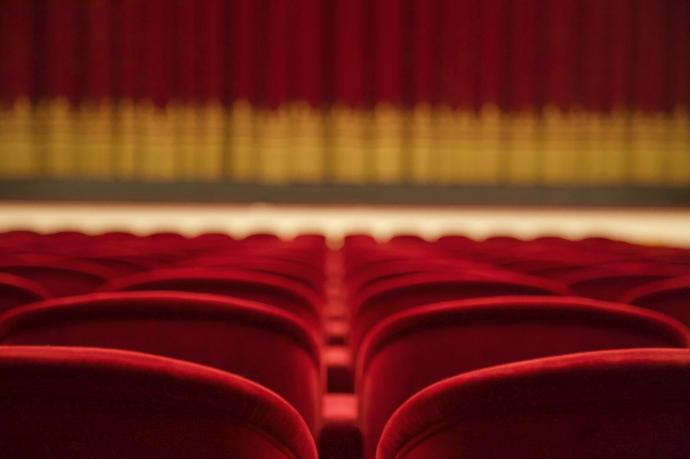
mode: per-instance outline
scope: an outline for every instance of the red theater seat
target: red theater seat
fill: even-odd
[[[96,241],[105,241],[122,242],[135,239],[138,236],[128,231],[122,231],[113,230],[94,235],[92,238]]]
[[[363,343],[357,364],[356,386],[360,400],[360,412],[367,457],[372,458],[381,429],[395,409],[416,392],[440,380],[465,372],[488,366],[553,355],[609,349],[655,347],[690,347],[690,334],[682,325],[659,314],[629,306],[571,297],[504,297],[456,301],[421,307],[392,316],[375,328]]]
[[[561,281],[562,279],[566,279],[573,273],[587,267],[587,264],[580,262],[568,262],[564,261],[562,262],[556,263],[550,266],[543,266],[537,269],[530,269],[528,273],[533,276],[556,281]]]
[[[473,252],[475,248],[477,248],[480,243],[477,241],[468,237],[459,235],[446,235],[438,238],[433,244],[433,246],[450,255],[459,254],[465,254]]]
[[[574,264],[565,260],[561,259],[545,258],[541,259],[533,258],[524,258],[526,259],[514,260],[500,264],[502,268],[513,271],[536,275],[538,276],[542,273],[546,273],[567,271],[571,269],[578,269],[583,267],[585,265],[579,264]]]
[[[279,394],[295,406],[315,432],[318,427],[321,391],[321,371],[319,350],[315,334],[284,312],[248,301],[211,295],[171,292],[114,292],[51,300],[14,309],[0,317],[0,344],[75,346],[114,348],[150,353],[198,363],[228,371],[258,382]]]
[[[690,275],[681,277],[650,283],[630,291],[623,299],[624,302],[647,308],[670,316],[682,322],[688,327],[690,327]]]
[[[429,256],[430,254],[427,250],[404,247],[396,247],[379,245],[374,248],[365,250],[358,250],[354,253],[349,254],[345,259],[345,266],[348,271],[352,272],[356,272],[361,269],[367,269],[371,268],[375,265],[408,260],[419,260]]]
[[[688,459],[690,452],[690,351],[661,349],[593,352],[533,360],[483,369],[444,380],[418,393],[398,410],[387,424],[378,447],[377,459],[532,459],[539,458],[578,459]]]
[[[378,263],[364,267],[360,270],[353,272],[348,281],[350,291],[354,294],[359,291],[375,283],[404,275],[423,273],[443,273],[454,272],[466,274],[479,273],[483,273],[488,270],[492,271],[496,271],[494,268],[474,262],[461,260],[453,260],[437,258],[424,258],[423,260],[417,259],[410,259],[391,261],[384,263]]]
[[[219,247],[227,247],[236,245],[236,242],[234,238],[228,234],[220,232],[208,232],[197,235],[190,240],[194,246],[200,248],[205,247],[211,249],[215,249]]]
[[[246,256],[256,256],[260,257],[264,256],[279,260],[282,260],[300,265],[316,273],[321,273],[323,269],[324,256],[318,250],[310,254],[308,250],[301,248],[295,248],[290,250],[277,250],[273,251],[259,250],[246,252]]]
[[[231,250],[224,250],[212,252],[207,252],[198,258],[201,262],[218,261],[231,263],[235,260],[255,260],[276,261],[293,267],[292,269],[300,273],[308,273],[310,277],[318,278],[323,275],[323,262],[324,254],[317,250],[293,247],[292,249],[276,247],[257,247],[252,244],[243,244]]]
[[[652,273],[660,276],[669,277],[676,277],[686,275],[690,275],[690,266],[684,266],[681,264],[676,264],[671,262],[642,260],[636,259],[631,260],[612,262],[598,265],[599,267],[610,270],[615,270],[637,274],[642,273]]]
[[[528,242],[535,244],[554,246],[570,244],[571,241],[563,237],[555,235],[546,235],[537,237]]]
[[[376,240],[371,234],[365,233],[352,233],[350,234],[346,234],[343,238],[343,245],[347,247],[348,246],[370,246],[376,244]]]
[[[595,267],[572,272],[567,276],[562,279],[572,290],[582,296],[604,300],[613,301],[619,300],[629,291],[644,284],[668,278],[672,276],[660,268],[658,271],[650,269],[636,272],[611,270],[603,268]]]
[[[273,392],[240,377],[203,366],[171,359],[131,352],[84,348],[1,346],[0,352],[0,438],[4,457],[28,459],[113,459],[190,458],[285,459],[289,458],[316,459],[316,450],[308,428],[295,410]]]
[[[182,291],[226,295],[267,304],[287,311],[314,325],[319,324],[320,312],[319,299],[312,291],[300,284],[278,276],[241,270],[205,268],[159,270],[114,280],[102,289],[106,291],[122,290],[127,291],[159,290]]]
[[[323,272],[319,272],[306,266],[279,259],[272,259],[268,257],[250,257],[239,255],[227,255],[223,256],[215,255],[189,261],[182,261],[180,265],[211,268],[225,268],[237,270],[246,270],[275,275],[303,284],[320,295],[324,292],[321,291],[324,281],[324,277]]]
[[[284,241],[275,233],[267,233],[255,233],[247,235],[241,242],[245,243],[266,244],[278,244]]]
[[[419,245],[423,245],[428,242],[422,237],[418,235],[414,234],[398,234],[393,236],[389,240],[389,244],[402,244]]]
[[[84,256],[77,256],[72,259],[79,261],[83,261],[101,266],[113,273],[112,277],[131,275],[149,270],[151,267],[144,262],[134,259],[130,259],[118,257],[114,257],[90,255]]]
[[[0,263],[0,272],[11,274],[30,280],[40,285],[47,291],[50,296],[64,296],[78,294],[93,291],[110,279],[113,273],[102,266],[84,262],[67,260],[44,260],[39,262],[23,261]]]
[[[387,281],[380,282],[363,292],[353,312],[351,342],[355,349],[369,330],[381,321],[397,312],[413,307],[444,301],[483,297],[514,295],[567,295],[569,290],[561,286],[534,278],[510,274],[485,275],[424,273],[398,277]]]
[[[172,231],[160,231],[158,232],[152,233],[141,237],[142,239],[153,243],[161,245],[183,243],[189,240],[183,235]]]
[[[293,238],[293,242],[325,250],[327,246],[328,241],[325,235],[317,233],[302,233],[297,235]]]
[[[19,229],[15,230],[4,231],[0,232],[0,241],[9,241],[15,243],[23,243],[30,242],[41,236],[40,233],[33,230],[28,230]]]
[[[4,311],[17,306],[41,300],[46,298],[50,295],[41,286],[29,280],[9,274],[0,273],[0,312]]]

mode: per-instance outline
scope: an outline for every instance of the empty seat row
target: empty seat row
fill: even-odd
[[[367,457],[373,458],[383,428],[390,416],[409,398],[422,389],[449,377],[486,367],[544,357],[591,351],[636,348],[690,348],[690,333],[677,322],[652,312],[583,298],[514,296],[451,301],[415,308],[385,320],[370,333],[357,356],[356,390],[359,398],[359,412]]]
[[[686,350],[637,350],[594,352],[518,362],[457,375],[426,388],[407,401],[392,417],[386,426],[377,450],[377,459],[495,459],[508,457],[518,459],[550,458],[567,459],[646,459],[655,458],[678,459],[687,458],[690,452],[690,352]]]
[[[348,236],[338,250],[329,250],[322,235],[305,235],[286,241],[272,234],[257,234],[240,241],[219,233],[190,238],[169,232],[143,237],[120,232],[89,236],[74,231],[42,236],[31,232],[0,233],[5,266],[31,266],[45,271],[0,271],[0,371],[13,400],[0,401],[18,422],[0,434],[0,443],[29,457],[91,457],[317,457],[328,459],[530,457],[689,457],[690,447],[683,433],[690,427],[687,392],[689,356],[687,250],[645,246],[604,239],[572,240],[542,237],[528,242],[502,236],[481,241],[452,236],[430,241],[408,234],[381,243],[367,235]],[[73,290],[45,267],[101,274],[99,282]],[[570,271],[551,276],[538,275],[541,271],[569,266]],[[44,427],[62,417],[67,421],[53,432]],[[108,431],[121,445],[106,451]],[[667,378],[658,391],[648,390],[655,378]],[[596,288],[588,294],[581,286],[592,279]],[[594,291],[600,287],[611,295],[606,302]],[[625,385],[628,390],[612,395],[614,384]],[[664,445],[655,447],[649,438],[663,438]],[[154,450],[156,442],[167,442],[164,449]]]
[[[306,320],[318,323],[323,294],[323,265],[326,249],[324,237],[304,234],[286,242],[273,235],[253,235],[240,241],[214,233],[191,238],[165,233],[140,237],[129,234],[113,233],[90,236],[76,232],[66,232],[43,235],[27,232],[0,233],[0,272],[4,277],[0,284],[0,311],[43,298],[54,298],[100,291],[157,289],[222,294],[259,301],[288,310]],[[119,251],[128,253],[124,258]]]
[[[168,366],[187,363],[221,372],[253,396],[246,401],[230,391],[240,409],[234,414],[230,405],[228,422],[209,438],[219,449],[210,455],[214,444],[194,452],[192,444],[161,449],[155,454],[155,437],[141,444],[139,435],[106,453],[108,429],[99,430],[101,446],[87,442],[58,446],[60,434],[33,443],[36,448],[3,435],[1,445],[15,446],[21,457],[41,457],[41,452],[56,457],[157,457],[315,457],[315,439],[322,425],[321,410],[324,387],[320,329],[325,239],[319,236],[300,236],[289,242],[272,235],[254,235],[238,242],[224,235],[207,235],[190,239],[173,233],[141,237],[122,232],[88,236],[74,231],[45,235],[30,233],[0,234],[0,248],[5,256],[0,269],[0,350],[17,351],[34,349],[39,362],[47,353],[56,352],[55,359],[88,358],[95,349],[97,358],[111,359],[107,351],[168,358]],[[204,438],[194,416],[170,427],[182,432],[189,428],[200,440]],[[103,417],[117,416],[117,390],[111,408],[103,408]],[[170,409],[173,418],[195,409],[193,405]],[[249,429],[245,447],[235,450],[233,444]],[[87,428],[98,420],[95,412],[85,415],[93,417],[79,428]],[[212,436],[228,431],[227,445]],[[290,429],[280,425],[292,418],[300,420]],[[280,401],[266,400],[251,384]],[[259,411],[243,416],[243,409],[251,411],[252,402]],[[80,379],[79,371],[89,372],[87,365],[69,377]],[[123,413],[118,424],[138,413]],[[171,402],[152,398],[152,406]],[[255,426],[249,421],[269,415]],[[167,376],[155,376],[165,385]],[[66,435],[80,436],[79,429]],[[56,355],[65,348],[67,356]],[[87,397],[77,405],[90,403]],[[114,386],[126,391],[128,385]],[[269,411],[261,413],[263,403]]]
[[[27,459],[58,458],[206,458],[317,459],[316,446],[305,423],[291,406],[272,392],[241,377],[182,361],[126,351],[64,347],[0,346],[0,428],[3,450]],[[423,389],[403,404],[388,421],[376,450],[377,459],[488,458],[652,458],[685,459],[690,451],[690,391],[690,350],[636,349],[584,353],[518,362],[460,374]]]
[[[427,446],[417,449],[445,421],[437,419],[421,422],[423,408],[408,408],[404,415],[395,414],[435,384],[478,371],[521,362],[587,352],[602,352],[617,349],[689,349],[690,335],[679,319],[688,326],[688,313],[690,293],[690,258],[684,249],[665,251],[605,240],[568,241],[557,237],[526,242],[511,238],[492,238],[486,241],[441,239],[432,243],[411,235],[380,242],[363,235],[345,239],[343,250],[343,281],[337,297],[346,305],[349,327],[345,341],[351,353],[357,409],[355,416],[363,438],[363,454],[366,459],[378,457],[513,457],[504,443],[497,443],[493,453],[489,435],[476,445],[489,443],[485,449],[466,450],[458,443],[452,446],[454,437],[462,438],[462,432],[450,429],[446,447]],[[598,456],[594,442],[578,451],[586,457],[636,457],[634,448],[610,449]],[[407,444],[395,440],[407,423],[420,422],[416,437]],[[516,450],[517,457],[567,457],[567,445],[561,445],[557,455],[533,454],[536,450]],[[668,298],[655,293],[654,298],[642,303],[638,296],[649,290],[656,293],[660,285],[667,287]],[[689,452],[677,442],[677,457]],[[473,423],[474,412],[466,422]],[[679,404],[688,402],[679,396]]]
[[[129,350],[164,356],[197,363],[227,371],[260,383],[283,397],[299,411],[313,432],[319,428],[322,390],[320,347],[316,333],[292,316],[261,304],[236,298],[188,293],[150,292],[99,293],[49,300],[13,309],[0,316],[0,345],[15,345],[80,346]]]
[[[460,236],[447,236],[431,242],[410,235],[380,243],[370,238],[362,237],[346,238],[343,252],[345,271],[343,288],[349,304],[356,309],[362,302],[362,298],[377,290],[389,290],[387,285],[394,285],[394,279],[403,285],[408,279],[412,285],[414,276],[449,274],[488,276],[506,279],[512,275],[523,284],[543,282],[561,293],[617,302],[635,302],[637,291],[644,285],[664,285],[665,280],[677,285],[690,277],[690,251],[686,249],[663,247],[649,247],[600,238],[571,241],[554,237],[523,241],[512,238],[490,238],[484,241],[476,241]],[[684,315],[675,315],[681,320],[688,323]]]
[[[142,459],[156,458],[181,459],[200,458],[277,459],[282,458],[317,459],[316,448],[307,426],[295,409],[274,393],[244,378],[197,364],[140,353],[89,348],[25,346],[0,346],[0,441],[4,456],[28,459],[119,459],[123,458]]]

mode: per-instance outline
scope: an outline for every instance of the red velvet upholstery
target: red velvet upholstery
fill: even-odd
[[[353,250],[345,260],[348,271],[352,272],[356,272],[361,269],[367,269],[377,264],[408,260],[429,254],[426,250],[420,249],[415,249],[407,247],[387,247],[382,245],[378,245],[370,248]]]
[[[111,271],[118,276],[130,275],[145,271],[151,268],[144,263],[137,260],[111,256],[106,256],[89,255],[76,257],[75,260],[85,261],[102,266]]]
[[[10,262],[0,264],[0,272],[11,274],[28,279],[42,286],[52,296],[65,296],[93,291],[109,279],[112,273],[105,268],[97,265],[81,262],[64,260],[56,261],[45,260],[40,262]]]
[[[49,296],[48,292],[44,290],[41,286],[34,282],[10,274],[0,273],[0,312],[4,311],[17,306],[41,300]]]
[[[279,236],[271,232],[257,232],[252,234],[248,234],[242,241],[244,244],[249,242],[266,244],[269,243],[280,243],[281,241]]]
[[[556,272],[573,269],[578,269],[582,267],[582,265],[560,259],[554,259],[549,257],[549,258],[538,259],[530,258],[514,260],[500,264],[502,267],[510,270],[539,276],[542,273]]]
[[[279,310],[243,300],[220,296],[175,292],[114,292],[51,300],[13,309],[0,317],[0,344],[79,346],[123,349],[155,354],[198,363],[228,371],[258,382],[279,394],[294,405],[314,431],[318,429],[320,411],[321,385],[320,355],[316,337],[307,326],[299,323],[290,315]]]
[[[318,247],[326,251],[328,239],[324,234],[313,232],[315,233],[302,233],[298,234],[293,238],[293,242],[296,243],[307,244],[313,247]]]
[[[322,273],[323,269],[323,254],[319,253],[319,251],[313,251],[316,253],[309,253],[309,249],[299,248],[295,248],[292,250],[276,251],[269,256],[271,258],[301,265],[304,268],[311,270],[312,274],[318,275]],[[263,256],[269,252],[258,252],[255,256]]]
[[[564,295],[568,293],[567,289],[558,285],[537,279],[515,275],[501,276],[426,273],[398,277],[394,279],[380,282],[363,292],[357,308],[353,312],[351,343],[355,350],[368,331],[381,321],[397,312],[413,307],[444,301],[481,297],[515,295]]]
[[[660,276],[669,277],[676,277],[686,275],[690,275],[690,266],[685,266],[681,264],[676,264],[669,260],[650,261],[644,260],[641,255],[635,256],[630,260],[613,262],[597,265],[601,268],[609,270],[614,270],[633,273],[652,273]]]
[[[682,322],[688,327],[690,327],[690,275],[676,278],[664,280],[644,285],[630,291],[623,299],[624,302],[654,310],[672,317]]]
[[[130,352],[85,348],[0,346],[0,442],[3,457],[29,459],[146,459],[159,458],[316,459],[315,445],[307,427],[295,410],[273,392],[240,377],[206,367],[176,360]]]
[[[429,243],[414,235],[404,235],[379,243],[369,235],[348,236],[341,251],[329,251],[321,234],[284,238],[261,232],[243,240],[212,232],[194,238],[166,231],[144,236],[127,233],[112,233],[93,236],[72,230],[48,234],[26,232],[0,233],[0,251],[3,265],[41,266],[44,272],[21,273],[44,283],[51,291],[42,296],[70,294],[78,279],[53,277],[44,268],[99,275],[108,285],[89,284],[85,290],[98,292],[16,306],[0,315],[0,348],[34,345],[93,347],[135,351],[199,364],[245,377],[277,393],[301,414],[311,434],[318,434],[322,459],[360,458],[365,440],[367,459],[372,459],[381,430],[396,408],[417,392],[443,379],[492,366],[550,356],[608,349],[690,347],[688,331],[668,317],[632,306],[571,297],[566,279],[585,294],[616,299],[631,287],[639,293],[629,300],[687,321],[689,285],[651,282],[650,287],[673,290],[664,294],[636,286],[641,281],[685,274],[690,266],[690,250],[664,247],[647,247],[599,237],[580,241],[551,237],[523,240],[503,235],[481,241],[453,235]],[[450,434],[420,446],[413,457],[436,458],[446,454],[437,446],[459,433],[451,428]],[[256,430],[247,434],[249,457],[262,457],[264,447],[253,436]],[[529,437],[530,431],[505,427],[508,445],[512,435]],[[200,417],[192,410],[171,420],[197,421]],[[51,417],[27,411],[23,420],[35,416],[42,427]],[[213,457],[206,449],[192,452],[179,447],[189,457]],[[0,279],[0,308],[15,293],[4,295]],[[56,428],[53,440],[69,439],[62,430]],[[503,436],[502,424],[485,422],[482,432],[495,425]],[[198,427],[189,427],[195,435],[207,427],[202,419]],[[105,427],[118,427],[104,411]],[[6,440],[0,425],[0,458]],[[229,433],[227,438],[244,440],[244,434]],[[31,281],[16,277],[20,286],[31,285]],[[223,445],[212,438],[209,448]],[[229,457],[243,457],[235,449]],[[545,453],[533,457],[559,457]],[[610,279],[624,279],[620,286]],[[169,428],[165,417],[160,427]]]
[[[212,249],[219,247],[226,247],[236,245],[236,242],[231,235],[221,232],[207,232],[198,235],[192,238],[194,246]]]
[[[368,265],[360,270],[354,272],[348,281],[348,286],[352,294],[355,294],[361,290],[368,288],[376,283],[404,275],[423,273],[434,273],[461,272],[465,274],[471,274],[476,272],[483,273],[488,269],[495,271],[492,267],[483,266],[478,263],[461,260],[433,259],[425,258],[422,263],[417,259],[410,259],[390,261]]]
[[[582,296],[610,301],[616,301],[621,299],[628,291],[646,283],[652,282],[664,279],[670,277],[665,273],[661,272],[657,272],[653,270],[634,272],[627,271],[614,271],[596,267],[576,271],[563,278],[562,281],[568,284],[572,290]]]
[[[406,244],[417,245],[422,245],[426,244],[426,240],[422,237],[418,235],[414,234],[398,234],[393,236],[389,240],[389,244],[403,244],[408,245]]]
[[[102,288],[107,291],[120,290],[164,290],[219,294],[261,302],[288,311],[316,326],[320,321],[319,300],[312,291],[300,284],[280,277],[267,274],[238,270],[206,268],[191,268],[154,271],[115,280]]]
[[[244,242],[241,247],[241,253],[247,256],[256,257],[266,257],[285,261],[296,264],[300,264],[307,268],[314,270],[319,270],[322,266],[324,255],[323,247],[315,248],[309,244],[297,243],[292,244],[288,243],[270,244],[253,242]]]
[[[530,271],[531,275],[545,279],[550,279],[560,281],[575,273],[583,268],[582,264],[572,263],[558,263],[560,264],[548,267],[542,267],[541,269]]]
[[[690,453],[690,351],[662,349],[593,352],[533,360],[488,368],[447,379],[420,392],[402,406],[387,424],[378,447],[377,459],[496,459],[500,458],[525,459],[549,458],[568,459],[688,459]]]
[[[317,294],[322,295],[321,287],[324,281],[324,277],[322,272],[316,272],[303,264],[293,263],[283,260],[277,259],[271,259],[267,257],[247,257],[239,255],[223,255],[219,256],[212,256],[181,263],[184,265],[193,265],[198,267],[239,269],[253,271],[275,275],[300,283],[314,290]]]
[[[371,234],[365,233],[350,233],[343,236],[343,246],[346,248],[354,246],[370,246],[376,244],[376,240]]]
[[[372,458],[382,428],[395,409],[416,392],[438,381],[460,373],[503,363],[562,354],[609,349],[655,347],[690,347],[690,334],[682,325],[659,314],[629,306],[571,297],[503,297],[455,301],[421,307],[389,317],[371,332],[363,344],[357,364],[356,388],[360,398],[360,412],[367,457]]]

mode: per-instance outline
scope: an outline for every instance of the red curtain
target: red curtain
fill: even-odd
[[[400,106],[421,103],[476,109],[489,103],[506,110],[536,110],[546,105],[602,111],[618,108],[664,111],[687,105],[690,76],[690,3],[685,0],[483,0],[147,0],[5,0],[0,5],[0,85],[4,102],[27,96],[33,101],[60,96],[74,102],[109,99],[148,99],[160,107],[173,100],[189,102],[249,100],[256,106],[275,108],[291,101],[303,101],[315,107],[339,103],[364,108],[381,101]]]

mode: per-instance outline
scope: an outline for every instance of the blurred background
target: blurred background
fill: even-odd
[[[243,203],[435,205],[673,207],[679,216],[690,203],[690,1],[678,0],[0,0],[0,200]]]

